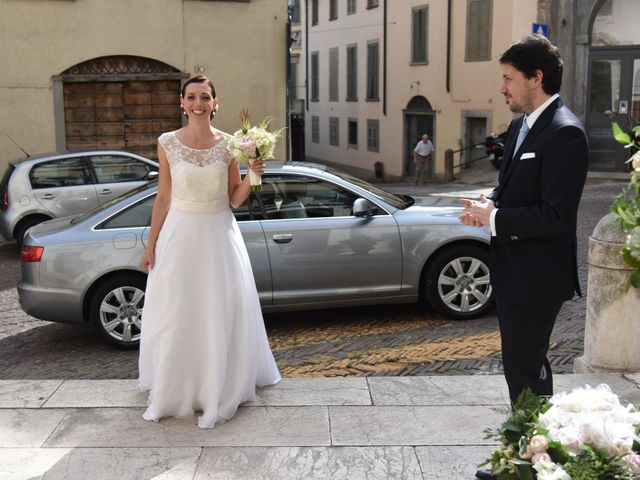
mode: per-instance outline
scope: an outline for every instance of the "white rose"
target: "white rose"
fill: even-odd
[[[541,462],[545,464],[551,462],[551,460],[550,456],[546,453],[537,453],[539,454],[534,454],[531,460],[531,462],[535,465]]]
[[[633,169],[636,170],[640,170],[640,151],[637,151],[631,158],[631,164]]]
[[[548,448],[548,443],[546,437],[542,435],[534,435],[531,439],[529,445],[530,450],[532,454],[536,454],[545,453]]]

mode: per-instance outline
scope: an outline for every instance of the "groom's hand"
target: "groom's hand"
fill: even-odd
[[[490,223],[490,218],[491,212],[495,209],[493,201],[488,199],[483,194],[478,201],[463,198],[458,201],[465,206],[465,208],[459,218],[461,222],[467,225],[479,227]]]

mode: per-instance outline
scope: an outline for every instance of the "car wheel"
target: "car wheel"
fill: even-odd
[[[15,237],[17,245],[20,250],[24,241],[24,238],[28,230],[28,229],[45,221],[51,219],[47,217],[42,217],[32,216],[24,219],[19,222],[15,229]]]
[[[141,328],[142,310],[144,303],[146,280],[141,276],[129,274],[110,278],[97,288],[92,297],[90,305],[90,319],[97,328],[103,339],[112,345],[125,349],[133,349],[139,346]]]
[[[467,319],[481,316],[490,308],[493,301],[493,295],[488,264],[488,250],[475,245],[455,245],[437,254],[428,266],[424,283],[424,293],[429,303],[438,313],[454,319]]]

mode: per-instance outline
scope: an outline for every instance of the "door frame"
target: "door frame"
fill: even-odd
[[[493,112],[490,110],[476,110],[470,109],[470,110],[461,110],[461,133],[460,138],[463,139],[464,144],[459,146],[464,149],[467,145],[469,135],[468,126],[469,118],[485,118],[485,137],[491,133],[490,129],[493,124]],[[461,150],[460,163],[462,164],[466,164],[470,157],[468,150]]]
[[[592,128],[602,127],[616,120],[625,131],[628,127],[628,115],[620,114],[613,120],[606,118],[602,111],[602,118],[594,121],[593,116],[598,115],[597,112],[591,112],[592,64],[593,60],[621,60],[621,79],[619,100],[628,100],[628,109],[631,110],[631,97],[633,86],[633,66],[634,60],[640,60],[640,46],[624,46],[620,47],[595,47],[590,50],[587,68],[587,93],[585,115],[585,127],[588,136]],[[616,142],[611,134],[611,145],[618,151],[614,167],[604,169],[600,168],[596,170],[590,164],[589,171],[613,173],[621,173],[626,177],[630,167],[625,163],[628,158],[628,150],[622,145]]]

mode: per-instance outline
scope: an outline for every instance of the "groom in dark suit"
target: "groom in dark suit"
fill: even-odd
[[[589,149],[584,129],[578,118],[559,99],[563,68],[562,60],[556,48],[545,37],[529,36],[509,48],[499,59],[502,70],[502,86],[500,90],[512,112],[523,114],[512,121],[509,127],[498,185],[488,198],[481,196],[480,201],[460,200],[466,206],[459,219],[465,224],[478,226],[490,224],[492,233],[490,252],[491,281],[495,294],[501,335],[503,367],[512,403],[526,386],[536,394],[549,395],[553,394],[552,373],[546,356],[555,319],[564,301],[571,299],[575,293],[581,294],[578,281],[576,234],[577,212],[589,164]]]

